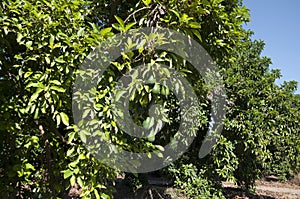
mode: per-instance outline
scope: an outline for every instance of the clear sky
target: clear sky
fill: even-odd
[[[244,0],[244,4],[250,10],[251,18],[251,22],[246,25],[245,28],[253,30],[255,33],[254,38],[264,40],[266,44],[263,55],[271,58],[273,63],[271,67],[280,69],[283,77],[275,82],[279,84],[284,81],[295,80],[300,82],[300,0]],[[300,83],[298,83],[298,89],[296,93],[300,93]]]

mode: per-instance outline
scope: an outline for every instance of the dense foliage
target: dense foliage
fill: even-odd
[[[72,113],[72,91],[76,72],[91,50],[101,42],[117,33],[140,27],[160,26],[179,31],[195,39],[207,50],[219,67],[224,80],[227,97],[227,113],[222,134],[212,153],[199,161],[198,152],[208,127],[210,104],[205,83],[189,64],[184,62],[180,57],[166,52],[153,52],[141,46],[132,53],[123,54],[108,70],[104,75],[106,81],[102,82],[97,91],[99,117],[104,117],[105,134],[108,138],[128,150],[136,151],[141,150],[148,151],[165,145],[178,121],[175,112],[179,109],[175,98],[162,84],[142,85],[131,102],[135,123],[147,126],[148,114],[138,115],[149,109],[149,94],[155,102],[162,102],[171,114],[169,118],[164,119],[167,125],[160,137],[151,137],[147,140],[132,139],[119,130],[112,118],[108,100],[117,78],[127,72],[131,67],[141,63],[163,63],[181,72],[192,84],[201,104],[200,116],[202,122],[198,130],[197,137],[188,152],[169,169],[169,173],[181,189],[189,190],[188,195],[192,196],[221,197],[220,184],[221,180],[233,180],[247,188],[254,186],[255,180],[264,175],[273,174],[286,178],[300,169],[299,109],[300,99],[294,92],[296,88],[296,82],[286,82],[279,87],[274,81],[281,76],[279,71],[269,69],[272,60],[260,56],[265,44],[261,41],[253,41],[251,37],[252,33],[241,26],[249,20],[249,13],[240,0],[141,0],[84,1],[68,0],[5,0],[0,3],[0,166],[0,198],[7,198],[37,198],[64,197],[70,187],[76,185],[82,188],[82,198],[108,198],[112,196],[114,179],[117,171],[98,161],[84,146],[85,132],[79,131],[73,120]]]

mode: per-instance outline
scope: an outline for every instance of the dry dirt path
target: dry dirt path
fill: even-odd
[[[256,195],[248,196],[246,194],[242,195],[237,192],[239,191],[236,191],[236,195],[235,197],[233,193],[230,198],[235,198],[239,199],[245,198],[243,199],[252,198],[273,198],[278,199],[276,198],[283,199],[300,199],[300,186],[295,184],[287,183],[263,181],[259,181],[257,182],[256,191]],[[223,182],[223,186],[227,188],[238,188],[233,183],[227,182]]]
[[[256,185],[256,192],[254,193],[245,192],[245,191],[237,187],[234,183],[228,182],[223,182],[222,184],[224,188],[224,195],[229,199],[300,199],[300,178],[293,182],[291,181],[284,183],[277,181],[271,181],[261,180],[257,181]],[[127,186],[122,185],[122,183],[117,183],[116,188],[117,192],[115,196],[116,199],[136,199],[134,198],[143,199],[154,199],[158,198],[169,199],[188,199],[184,195],[180,193],[177,189],[173,188],[171,184],[165,182],[169,181],[162,180],[161,178],[148,178],[148,181],[151,185],[140,189],[133,194]]]

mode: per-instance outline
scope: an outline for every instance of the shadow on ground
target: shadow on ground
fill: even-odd
[[[115,199],[189,199],[185,195],[178,190],[174,188],[170,187],[155,186],[151,185],[143,187],[139,189],[134,192],[127,186],[125,185],[121,182],[116,184],[116,192],[114,195]],[[250,193],[247,192],[239,188],[235,188],[227,187],[228,188],[224,188],[223,192],[226,198],[231,199],[274,199],[276,198],[272,197],[265,195],[258,195]]]
[[[274,199],[276,198],[272,197],[265,195],[259,195],[250,193],[243,190],[244,189],[236,188],[227,187],[223,189],[223,192],[226,198],[231,199],[263,199]]]

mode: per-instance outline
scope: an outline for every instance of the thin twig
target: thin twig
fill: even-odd
[[[125,24],[131,17],[134,17],[135,23],[136,21],[134,15],[139,12],[146,9],[150,9],[150,7],[143,7],[139,9],[130,14],[124,21]]]
[[[161,199],[163,199],[163,197],[159,192],[156,187],[155,189],[154,189],[160,198]]]
[[[50,189],[52,192],[53,193],[55,192],[54,185],[53,173],[52,169],[51,160],[51,147],[48,139],[47,138],[45,142],[46,154],[46,158],[48,174],[47,173],[50,187]]]
[[[153,199],[153,197],[152,192],[150,187],[149,192],[149,194],[151,198],[152,199]]]

